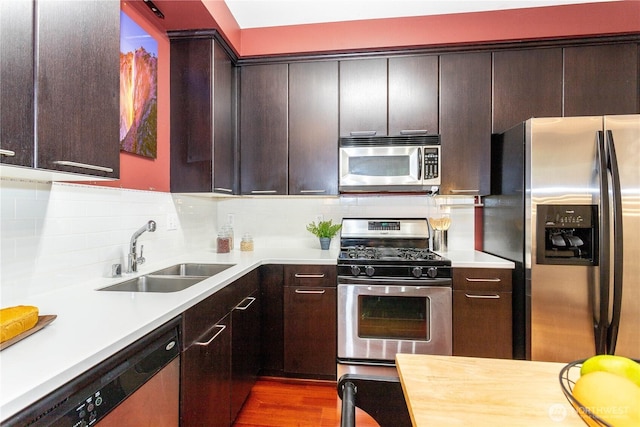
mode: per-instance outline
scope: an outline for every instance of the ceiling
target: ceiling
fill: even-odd
[[[306,24],[374,19],[464,13],[511,9],[563,5],[581,3],[591,3],[616,0],[224,0],[241,29]]]

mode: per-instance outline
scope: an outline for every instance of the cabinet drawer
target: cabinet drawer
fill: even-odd
[[[470,268],[453,268],[453,290],[474,290],[491,291],[510,292],[512,288],[512,269],[492,269]]]
[[[512,358],[512,294],[508,292],[483,292],[466,290],[468,291],[453,291],[453,354],[457,356],[507,358]]]
[[[200,302],[186,311],[183,316],[183,342],[185,347],[189,345],[197,338],[209,329],[212,323],[225,316],[238,304],[247,296],[258,290],[259,285],[258,272],[254,270],[218,291],[206,299]]]
[[[336,266],[332,265],[286,265],[284,269],[285,286],[299,286],[322,287],[337,287]]]

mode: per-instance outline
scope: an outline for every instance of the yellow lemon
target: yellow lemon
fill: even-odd
[[[604,371],[594,371],[581,376],[576,382],[573,389],[573,396],[590,412],[615,427],[640,427],[640,388],[627,378]],[[596,425],[583,412],[578,411],[588,425]]]
[[[581,375],[597,371],[604,371],[622,376],[632,381],[638,386],[640,387],[640,364],[626,357],[614,355],[597,355],[588,359],[582,364],[581,371]]]

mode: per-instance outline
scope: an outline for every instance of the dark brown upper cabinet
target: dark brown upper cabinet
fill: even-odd
[[[240,71],[240,147],[241,169],[240,179],[241,195],[288,195],[288,64],[267,64],[265,65],[251,65],[242,67]]]
[[[442,149],[442,173],[440,194],[473,196],[490,194],[491,100],[491,53],[471,53],[447,54],[440,56],[440,129]]]
[[[493,133],[501,133],[513,126],[532,117],[558,117],[562,115],[563,65],[562,48],[557,48],[498,51],[493,54]]]
[[[411,56],[407,57],[388,58],[388,135],[395,135],[410,134],[424,130],[431,134],[438,134],[438,56]]]
[[[3,149],[16,148],[16,163],[38,169],[67,173],[66,180],[84,180],[88,178],[119,178],[119,94],[120,6],[118,1],[92,2],[41,0],[33,4],[36,10],[28,8],[33,2],[3,2],[2,11],[2,63],[2,81],[17,82],[10,90],[2,86],[3,107],[2,128]],[[18,108],[9,115],[4,116],[6,96],[15,97],[9,109]],[[33,162],[27,152],[30,148],[37,147]],[[10,67],[5,69],[5,55],[9,55]],[[27,87],[29,78],[36,85],[32,88]],[[14,134],[8,136],[5,148],[5,132]],[[15,132],[25,132],[16,139]],[[5,52],[5,42],[9,42],[10,46]],[[30,42],[38,44],[36,50]],[[5,31],[10,33],[5,40]]]
[[[340,136],[377,135],[387,135],[387,58],[375,59],[346,60],[340,62]]]
[[[438,56],[407,56],[376,59],[340,61],[340,136],[377,135],[409,135],[423,132],[438,133]]]
[[[638,93],[639,66],[638,61],[638,43],[624,43],[620,44],[568,47],[564,49],[564,116],[602,115],[615,114],[634,114],[639,112]]]
[[[171,192],[216,192],[226,194],[237,194],[237,155],[234,120],[235,92],[235,68],[227,54],[217,41],[211,38],[200,38],[196,39],[175,39],[171,41]]]
[[[34,3],[30,1],[21,1],[17,2],[4,1],[0,3],[0,163],[30,167],[34,166],[34,60],[33,29]]]
[[[289,64],[289,195],[338,195],[338,147],[338,61],[326,62],[303,62]]]

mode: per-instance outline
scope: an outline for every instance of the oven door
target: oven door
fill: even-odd
[[[394,361],[396,353],[452,355],[452,292],[449,279],[413,280],[408,281],[375,279],[359,279],[349,278],[338,282],[338,360],[369,363]],[[357,284],[353,282],[369,282]]]
[[[390,191],[410,188],[421,189],[423,185],[422,162],[422,146],[377,146],[355,147],[340,147],[339,164],[339,187],[341,191]]]

